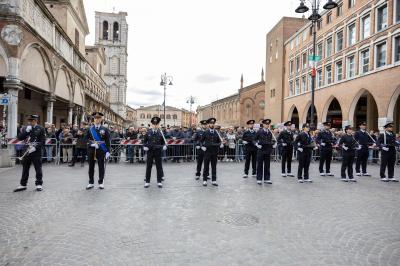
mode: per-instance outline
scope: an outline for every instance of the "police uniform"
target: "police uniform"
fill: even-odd
[[[285,129],[280,133],[277,139],[278,143],[281,147],[282,151],[281,172],[283,177],[290,176],[294,176],[291,172],[291,166],[293,151],[293,147],[294,137],[292,131],[288,129],[292,125],[290,121],[288,121],[284,123]]]
[[[321,176],[333,176],[330,171],[330,166],[332,158],[333,149],[333,145],[337,142],[332,132],[328,129],[323,129],[317,136],[316,141],[320,148],[320,154],[319,171]],[[323,124],[324,126],[328,126],[330,129],[331,123],[329,122],[324,122]],[[326,167],[326,172],[324,172],[324,163]]]
[[[204,152],[204,161],[203,182],[203,186],[207,186],[207,181],[209,174],[209,168],[211,163],[212,173],[212,185],[218,186],[216,181],[217,177],[216,169],[218,152],[219,148],[223,148],[223,144],[221,142],[220,136],[216,129],[214,129],[214,125],[216,121],[214,117],[207,120],[207,124],[209,124],[209,129],[205,131],[201,138],[201,142],[202,146],[201,148]]]
[[[308,182],[312,182],[312,181],[309,176],[309,168],[311,161],[312,151],[313,147],[313,143],[312,139],[310,135],[307,131],[304,131],[305,128],[309,129],[311,125],[307,124],[303,124],[303,131],[296,137],[295,144],[297,151],[299,163],[298,168],[298,172],[297,174],[299,183]]]
[[[255,138],[256,147],[258,148],[257,155],[257,182],[260,186],[262,183],[263,178],[264,182],[268,184],[272,184],[270,177],[270,163],[272,150],[276,144],[272,132],[266,128],[262,128],[257,131]],[[271,119],[264,119],[261,124],[267,125],[271,125]]]
[[[107,128],[100,124],[94,124],[87,129],[84,140],[88,143],[87,152],[89,167],[89,183],[86,189],[88,190],[94,188],[94,173],[96,161],[98,165],[99,175],[98,183],[100,189],[104,189],[105,165],[106,159],[108,159],[110,155],[110,148],[111,142],[110,134]],[[103,114],[99,112],[95,112],[91,115],[95,118],[103,118]]]
[[[360,147],[360,148],[357,152],[356,165],[355,170],[356,168],[356,175],[359,176],[363,175],[364,176],[370,176],[367,172],[367,165],[369,154],[369,147],[375,143],[370,135],[366,131],[366,130],[359,129],[354,135],[355,140],[359,143]],[[366,122],[362,122],[358,125],[365,125],[366,127]]]
[[[167,150],[167,147],[161,129],[155,127],[148,130],[144,138],[144,150],[147,151],[147,158],[146,175],[145,177],[146,179],[144,187],[147,188],[150,184],[152,165],[153,167],[153,160],[155,161],[157,172],[157,179],[158,187],[162,187],[163,172],[162,163],[162,150]],[[151,120],[151,124],[155,126],[159,124],[161,120],[159,117],[153,117]]]
[[[247,178],[249,173],[250,165],[250,161],[252,165],[252,176],[256,176],[257,151],[257,147],[255,146],[255,142],[256,132],[253,128],[249,128],[243,133],[242,140],[244,145],[245,163],[244,173],[243,178]],[[246,125],[254,125],[255,121],[256,120],[249,120]]]
[[[377,141],[377,145],[381,150],[381,158],[380,173],[381,181],[387,182],[390,181],[395,182],[399,180],[394,178],[394,169],[396,158],[396,146],[398,146],[398,143],[396,143],[396,136],[392,131],[393,123],[389,123],[384,126],[385,130],[379,137]],[[386,168],[388,169],[388,177],[385,176]]]
[[[37,191],[41,191],[43,183],[42,162],[42,150],[45,144],[46,137],[44,128],[38,125],[33,126],[29,125],[24,127],[18,136],[18,140],[25,141],[28,146],[24,153],[25,155],[22,161],[23,168],[22,172],[22,176],[20,181],[20,185],[13,192],[18,192],[26,190],[29,176],[29,172],[31,164],[33,164],[36,172],[36,181],[35,183]],[[28,118],[29,122],[34,120],[37,122],[39,118],[38,115],[30,115]]]
[[[196,147],[197,159],[197,163],[196,172],[195,176],[196,176],[195,180],[199,180],[201,175],[201,171],[204,159],[204,152],[201,148],[201,139],[205,131],[202,127],[200,130],[197,130],[193,137],[194,142]],[[202,126],[207,125],[207,121],[205,120],[203,120],[199,122]]]
[[[349,181],[356,182],[353,175],[353,164],[355,156],[355,150],[357,149],[358,145],[358,144],[353,135],[348,133],[348,130],[350,130],[353,128],[350,126],[346,126],[345,129],[345,134],[340,138],[339,145],[342,149],[342,155],[341,176],[341,180],[346,182]],[[346,169],[348,176],[349,180],[346,179]]]

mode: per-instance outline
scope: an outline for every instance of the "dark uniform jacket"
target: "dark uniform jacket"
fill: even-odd
[[[313,141],[309,133],[307,133],[303,131],[304,132],[299,133],[299,134],[296,138],[295,142],[296,148],[302,148],[303,150],[303,152],[312,152],[310,151],[314,148],[313,145]]]
[[[332,146],[335,145],[336,141],[336,139],[331,131],[327,130],[323,130],[317,135],[316,142],[320,145],[320,149],[332,149]]]
[[[21,140],[25,140],[30,137],[29,142],[34,144],[35,149],[37,150],[29,155],[32,156],[42,156],[42,148],[43,148],[45,144],[46,136],[45,129],[42,127],[38,125],[37,124],[34,128],[32,125],[32,128],[30,132],[26,132],[26,127],[23,128],[21,133],[18,134],[18,139]],[[28,146],[25,147],[28,148]]]
[[[275,143],[275,141],[272,134],[270,130],[267,130],[261,129],[257,131],[255,138],[255,143],[256,143],[262,146],[262,148],[257,152],[267,153],[271,153],[272,151],[272,147]]]
[[[110,152],[110,144],[111,146],[110,139],[110,134],[108,129],[102,126],[101,126],[97,129],[95,129],[96,132],[100,139],[100,141],[104,141],[105,144],[108,152]],[[92,126],[91,127],[87,129],[84,140],[87,141],[88,145],[88,150],[92,152],[95,148],[90,146],[93,142],[94,138],[93,137],[90,129]],[[101,151],[103,150],[99,147],[99,149],[95,152]]]
[[[155,130],[151,129],[149,129],[144,137],[144,141],[143,146],[149,148],[149,151],[161,150],[165,144],[165,142],[159,129]]]
[[[355,151],[358,146],[358,144],[355,139],[352,135],[344,134],[346,135],[342,136],[339,142],[339,146],[342,147],[342,152],[345,154],[355,155]],[[343,145],[344,146],[348,148],[347,150],[343,149]]]
[[[357,130],[354,136],[355,140],[357,140],[359,144],[360,144],[362,149],[364,149],[368,150],[368,147],[374,144],[374,143],[366,131]]]
[[[201,146],[201,139],[205,132],[205,130],[201,129],[199,130],[198,130],[193,134],[192,138],[194,142],[195,145],[197,146]]]
[[[248,143],[244,146],[246,150],[255,150],[258,148],[255,145],[255,140],[257,132],[253,129],[253,130],[248,129],[243,133],[242,140],[247,142]]]
[[[377,146],[382,149],[384,147],[389,148],[389,150],[388,152],[394,152],[395,154],[395,147],[399,145],[396,141],[396,137],[394,133],[390,133],[386,131],[382,135],[381,133],[377,141]],[[387,151],[382,150],[382,152],[386,152]],[[385,136],[386,134],[386,137]],[[386,142],[385,140],[386,139]]]
[[[283,149],[289,149],[293,147],[294,137],[292,132],[287,130],[283,130],[279,135],[277,139],[278,143],[278,144],[282,146]],[[285,142],[286,146],[281,145]]]
[[[219,147],[221,143],[221,142],[220,138],[217,132],[217,130],[213,129],[214,130],[209,129],[205,131],[201,138],[202,147],[203,146],[207,148],[207,152],[218,152]]]

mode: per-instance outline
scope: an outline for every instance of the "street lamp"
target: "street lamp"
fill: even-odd
[[[192,96],[190,96],[187,101],[188,104],[190,104],[190,122],[189,124],[191,128],[192,126],[192,106],[195,102],[195,98]]]
[[[164,88],[164,100],[163,104],[164,122],[164,128],[166,125],[166,91],[167,85],[173,86],[172,80],[173,82],[173,77],[171,76],[167,76],[167,75],[165,72],[161,77],[160,86],[163,86]]]
[[[313,40],[313,50],[312,61],[314,62],[312,70],[311,98],[311,108],[310,125],[311,129],[315,129],[314,112],[315,85],[316,77],[316,71],[315,67],[316,57],[316,24],[321,18],[319,11],[321,0],[310,0],[312,12],[308,19],[312,22]],[[300,5],[296,8],[295,13],[306,13],[309,9],[305,4],[305,0],[300,0]],[[335,8],[339,5],[335,1],[331,0],[328,0],[326,4],[322,7],[326,10],[330,10]]]

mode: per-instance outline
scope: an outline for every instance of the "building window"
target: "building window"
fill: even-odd
[[[336,81],[341,81],[343,77],[343,65],[342,61],[337,61],[335,67]]]
[[[318,88],[322,87],[323,85],[322,69],[318,69],[316,75],[317,73],[316,78]]]
[[[307,69],[307,53],[303,53],[302,56],[303,69]]]
[[[377,8],[377,31],[380,31],[385,29],[386,27],[387,29],[387,21],[388,17],[387,10],[387,4],[385,4]]]
[[[382,67],[386,65],[386,50],[387,52],[386,42],[383,42],[376,45],[376,60],[375,62],[376,68]]]
[[[322,58],[323,51],[323,47],[322,43],[319,43],[317,46],[317,55],[321,57]]]
[[[352,24],[348,26],[348,45],[349,47],[355,44],[356,38],[356,34],[355,29],[356,31],[355,23],[352,23]]]
[[[171,119],[171,115],[169,114],[167,114],[166,117],[166,119]]]
[[[307,31],[305,31],[307,30],[303,31],[302,36],[304,37],[302,38],[303,42],[305,42],[307,38]]]
[[[308,85],[306,89],[306,91],[309,91],[309,89],[312,85],[312,75],[310,72],[308,75]]]
[[[347,67],[346,65],[347,71],[347,78],[351,78],[355,76],[355,56],[353,55],[348,57],[347,58]]]
[[[300,43],[300,38],[299,33],[296,37],[296,45],[297,47]]]
[[[332,69],[331,65],[329,65],[325,67],[325,72],[326,84],[328,85],[332,83]]]
[[[400,22],[400,0],[396,0],[394,1],[395,3],[395,21],[396,23]]]
[[[303,86],[301,88],[304,93],[306,90],[307,85],[307,81],[306,76],[303,76],[302,78],[302,82],[301,86]]]
[[[336,33],[336,51],[338,52],[342,50],[343,48],[343,30],[342,30]]]
[[[326,42],[326,57],[328,57],[332,55],[332,37],[329,37]]]
[[[394,47],[393,52],[394,50],[394,61],[395,63],[400,62],[400,35],[399,35],[395,37],[394,36],[394,41],[393,43]]]
[[[118,41],[119,39],[119,24],[118,22],[114,22],[113,25],[113,39],[114,41]]]
[[[299,79],[296,79],[295,84],[295,93],[296,95],[300,94],[300,83]]]
[[[365,39],[369,37],[370,35],[370,15],[365,15],[367,16],[362,17],[361,22],[361,29],[360,27],[361,33],[361,39]]]
[[[289,84],[289,96],[292,96],[294,94],[293,85],[293,81],[290,81]]]
[[[332,21],[332,13],[328,13],[330,14],[327,14],[327,24],[330,24]]]
[[[343,11],[343,5],[342,4],[338,4],[336,11],[336,16],[339,17],[342,15]]]
[[[355,4],[355,0],[348,0],[348,8],[352,8]]]
[[[178,118],[176,114],[173,115],[173,120],[177,120]]]
[[[265,108],[265,101],[260,101],[259,104],[259,108],[262,110],[266,109]]]
[[[147,119],[151,119],[152,117],[152,115],[151,114],[147,114]]]
[[[369,70],[370,53],[369,49],[367,49],[360,52],[360,70],[361,74],[364,74],[368,72]]]
[[[293,39],[290,43],[290,47],[292,51],[294,47],[294,41]]]
[[[289,71],[290,75],[292,75],[294,70],[293,66],[294,62],[292,59],[289,63]]]
[[[109,25],[107,21],[104,21],[103,24],[103,38],[104,40],[108,40],[109,32]]]
[[[79,49],[80,43],[80,39],[79,32],[76,28],[75,31],[75,43],[76,47],[78,47]]]
[[[318,20],[320,21],[317,21],[317,30],[320,30],[322,26],[322,20]]]
[[[140,114],[140,118],[143,119],[145,119],[145,114],[141,113],[143,114]]]
[[[301,69],[300,62],[300,57],[298,57],[300,56],[296,57],[296,71],[299,72],[300,72],[300,67]]]

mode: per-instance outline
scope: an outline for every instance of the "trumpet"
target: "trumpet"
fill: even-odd
[[[24,153],[21,157],[17,157],[18,160],[21,161],[29,154],[30,154],[31,149],[35,147],[36,143],[27,143],[28,147]]]

